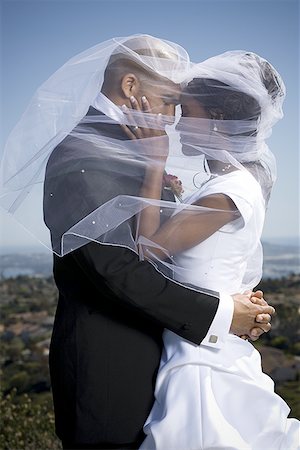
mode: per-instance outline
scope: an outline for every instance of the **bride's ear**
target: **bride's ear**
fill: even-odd
[[[123,94],[126,98],[130,98],[132,96],[136,97],[138,92],[140,89],[140,82],[136,75],[132,73],[128,73],[122,77],[121,84],[121,89]]]

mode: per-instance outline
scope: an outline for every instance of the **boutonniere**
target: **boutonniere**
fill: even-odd
[[[182,195],[184,191],[182,185],[182,183],[177,176],[169,174],[165,172],[163,178],[163,188],[167,190],[171,190],[175,196],[181,203],[182,201]]]

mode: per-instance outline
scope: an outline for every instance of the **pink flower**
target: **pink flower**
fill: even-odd
[[[165,173],[163,179],[163,185],[164,189],[166,189],[171,190],[176,197],[181,201],[182,201],[182,194],[184,191],[182,185],[182,183],[177,176]]]

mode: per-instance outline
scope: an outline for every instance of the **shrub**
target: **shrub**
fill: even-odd
[[[0,418],[0,448],[3,450],[43,450],[47,449],[52,450],[56,450],[61,449],[60,441],[56,438],[54,430],[54,415],[51,406],[46,398],[41,402],[34,402],[26,393],[17,397],[17,389],[14,388],[11,393],[5,396],[1,393],[0,398],[1,420]]]
[[[271,346],[281,349],[288,349],[290,344],[290,343],[289,339],[285,336],[275,336],[271,341]]]

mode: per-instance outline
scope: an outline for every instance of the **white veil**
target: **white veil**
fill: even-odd
[[[111,39],[84,52],[68,61],[38,89],[25,113],[8,138],[1,166],[0,205],[36,237],[40,242],[49,247],[49,235],[51,239],[51,250],[59,256],[63,256],[92,241],[102,244],[124,246],[139,254],[141,259],[147,258],[166,276],[179,280],[184,284],[190,284],[185,267],[181,267],[169,248],[156,241],[153,235],[143,235],[141,221],[152,220],[152,215],[144,217],[144,211],[152,211],[157,230],[172,219],[180,229],[189,218],[209,215],[212,224],[225,214],[223,210],[200,206],[194,201],[204,182],[217,178],[223,181],[225,172],[250,172],[262,189],[262,202],[267,201],[275,175],[275,160],[265,142],[275,122],[281,118],[285,88],[280,76],[268,62],[252,53],[241,51],[225,53],[195,65],[191,63],[185,50],[173,43],[146,35],[135,35],[129,37]],[[129,62],[132,71],[138,70],[141,82],[150,85],[157,108],[126,110],[103,94],[103,86],[106,79],[117,79],[121,65]],[[166,102],[170,91],[178,92],[179,84],[183,90],[182,101],[188,102],[189,96],[206,107],[206,117],[180,117],[180,106],[176,110],[176,119],[156,112],[160,111],[159,102]],[[258,249],[262,223],[254,230],[252,249],[248,256],[243,286],[252,286],[261,276],[261,255],[254,257],[254,247]],[[143,196],[143,185],[150,165],[163,175],[157,183],[162,196]],[[238,209],[232,211],[231,223],[240,220],[240,213]],[[177,178],[179,174],[183,181],[183,187]],[[140,139],[140,130],[146,138]],[[224,103],[220,106],[220,97]]]

